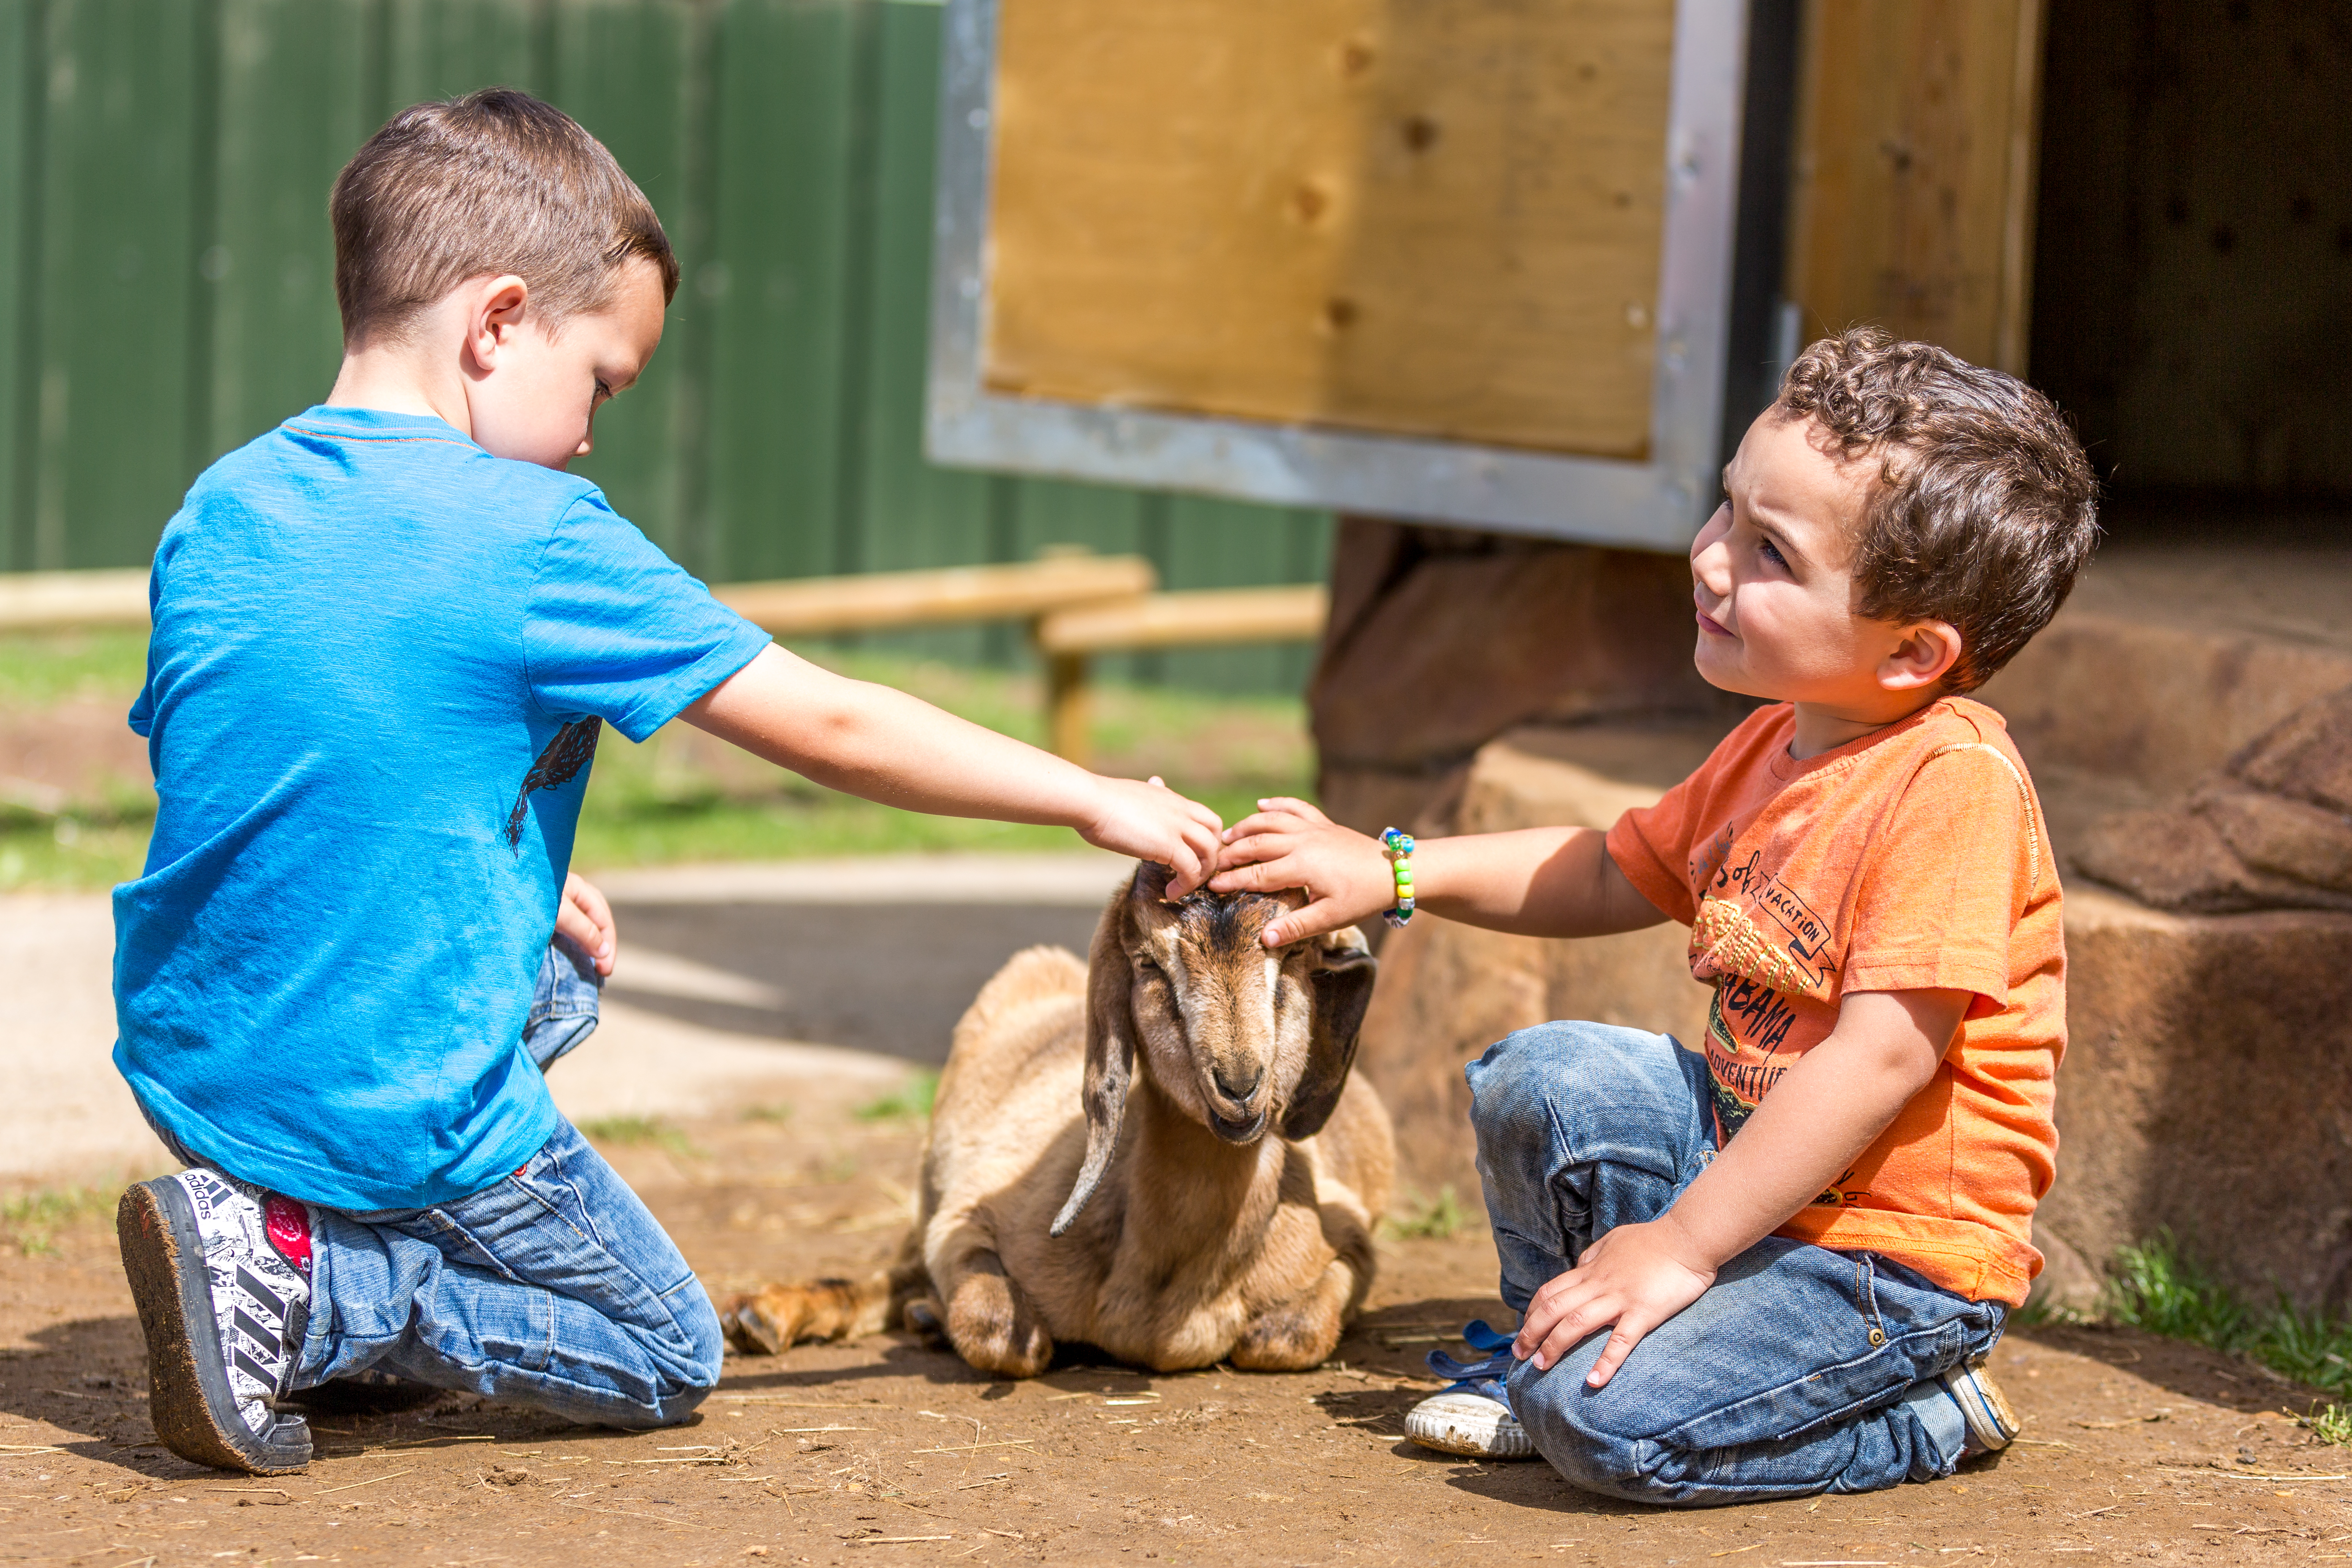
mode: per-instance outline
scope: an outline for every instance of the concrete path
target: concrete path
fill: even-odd
[[[643,869],[598,878],[615,904],[623,947],[597,1035],[551,1075],[557,1101],[576,1121],[625,1114],[695,1117],[770,1100],[867,1100],[899,1085],[919,1064],[943,1061],[950,1027],[982,981],[1019,947],[1049,941],[1083,949],[1099,907],[1127,864],[1111,856],[1087,852],[1034,856],[935,856]],[[166,1163],[110,1062],[112,921],[106,894],[0,897],[0,1182],[100,1181]]]

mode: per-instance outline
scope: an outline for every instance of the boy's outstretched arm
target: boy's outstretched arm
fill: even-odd
[[[1513,1353],[1547,1368],[1584,1338],[1612,1323],[1615,1330],[1586,1379],[1591,1387],[1603,1386],[1643,1335],[1695,1301],[1712,1283],[1718,1268],[1788,1221],[1833,1183],[1933,1078],[1965,1014],[1972,994],[1956,989],[1849,994],[1832,1035],[1803,1054],[1774,1086],[1713,1163],[1656,1221],[1618,1226],[1593,1242],[1574,1267],[1536,1291],[1515,1339]]]
[[[1190,893],[1217,868],[1220,820],[1213,812],[1158,784],[1108,778],[950,714],[889,687],[842,678],[772,645],[682,712],[688,722],[819,784],[889,805],[928,813],[1069,826],[1099,847],[1171,867],[1171,899]]]
[[[1608,934],[1656,925],[1667,918],[1626,879],[1604,848],[1604,833],[1584,827],[1550,827],[1422,840],[1412,856],[1416,907],[1454,921],[1513,933],[1568,937]],[[1225,832],[1222,871],[1211,885],[1217,891],[1307,889],[1310,903],[1265,928],[1264,940],[1272,946],[1356,923],[1394,906],[1393,876],[1378,840],[1331,822],[1311,804],[1284,796],[1259,802],[1261,810]]]

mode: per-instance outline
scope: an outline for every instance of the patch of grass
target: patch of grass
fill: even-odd
[[[676,1156],[694,1156],[701,1152],[684,1132],[661,1118],[635,1115],[620,1115],[579,1122],[579,1131],[593,1142],[618,1146],[655,1145]]]
[[[751,1122],[779,1124],[789,1121],[794,1114],[794,1107],[789,1103],[757,1104],[745,1108],[740,1113],[740,1120]]]
[[[869,1122],[891,1120],[920,1120],[929,1117],[933,1107],[939,1079],[936,1072],[922,1072],[887,1096],[856,1108],[853,1113],[857,1120]]]
[[[111,1215],[121,1194],[119,1186],[77,1186],[32,1190],[0,1199],[0,1247],[27,1257],[55,1253],[57,1233],[76,1225]]]
[[[37,710],[75,699],[120,700],[125,710],[144,682],[147,636],[143,629],[113,629],[0,635],[0,707],[19,710]]]
[[[2249,1358],[2277,1372],[2332,1394],[2336,1399],[2298,1417],[2306,1427],[2330,1443],[2352,1442],[2352,1321],[2300,1308],[2282,1293],[2267,1310],[2254,1309],[2188,1257],[2172,1233],[2161,1232],[2147,1245],[2122,1249],[2104,1305],[2111,1320]]]
[[[593,772],[575,840],[574,863],[584,869],[682,862],[952,851],[1027,852],[1077,848],[1077,837],[1063,828],[920,816],[832,792],[742,754],[680,724],[636,746],[607,728]],[[1303,704],[1297,697],[1216,693],[1103,683],[1095,689],[1093,731],[1099,771],[1138,777],[1157,774],[1234,823],[1265,795],[1309,794],[1314,768]],[[152,793],[142,790],[119,800],[73,801],[62,817],[0,804],[0,889],[101,888],[139,876],[153,819]],[[0,710],[34,711],[84,695],[129,705],[143,678],[144,634],[123,632],[0,637]],[[1034,743],[1043,740],[1041,685],[1034,672],[961,667],[877,653],[802,650],[844,673],[904,689],[964,718]]]
[[[1471,1221],[1458,1198],[1451,1184],[1442,1186],[1435,1198],[1414,1197],[1384,1220],[1391,1237],[1407,1239],[1445,1239],[1456,1234]]]

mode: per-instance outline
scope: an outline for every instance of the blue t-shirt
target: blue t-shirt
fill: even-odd
[[[556,470],[496,458],[431,416],[322,406],[290,420],[208,468],[165,531],[153,563],[148,677],[130,723],[148,738],[160,805],[143,877],[115,889],[118,1065],[150,1116],[224,1171],[313,1203],[358,1210],[431,1205],[478,1190],[524,1164],[560,1120],[520,1037],[565,873],[601,721],[640,742],[751,659],[769,641],[612,511],[596,487]]]

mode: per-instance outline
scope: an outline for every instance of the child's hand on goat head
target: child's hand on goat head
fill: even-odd
[[[1606,1326],[1614,1329],[1584,1381],[1592,1388],[1603,1387],[1635,1346],[1649,1331],[1696,1301],[1714,1281],[1716,1271],[1670,1213],[1655,1221],[1618,1226],[1586,1248],[1576,1268],[1558,1276],[1538,1289],[1530,1301],[1512,1345],[1512,1353],[1548,1370],[1572,1348]]]
[[[1100,799],[1089,822],[1078,830],[1088,844],[1170,868],[1173,874],[1165,896],[1172,902],[1192,893],[1213,874],[1219,863],[1221,819],[1214,812],[1171,790],[1156,776],[1147,782],[1097,777]]]
[[[1222,860],[1225,868],[1209,884],[1213,890],[1271,892],[1297,887],[1307,890],[1309,903],[1265,926],[1261,940],[1273,947],[1352,925],[1396,905],[1395,878],[1379,840],[1331,822],[1313,805],[1289,796],[1260,800],[1260,811],[1224,832]]]

